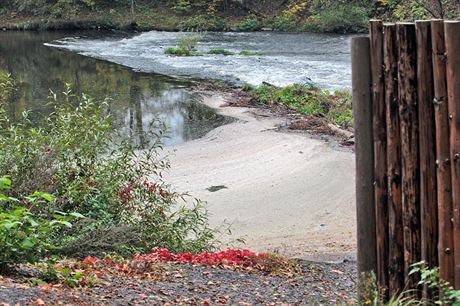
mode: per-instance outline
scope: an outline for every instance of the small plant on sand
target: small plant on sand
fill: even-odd
[[[254,90],[258,102],[263,104],[272,103],[279,103],[284,105],[290,109],[304,115],[324,118],[331,122],[344,128],[350,128],[353,124],[352,108],[351,104],[352,98],[350,92],[345,90],[337,91],[332,94],[326,90],[322,90],[314,86],[307,84],[294,84],[283,88],[264,85],[260,86]]]

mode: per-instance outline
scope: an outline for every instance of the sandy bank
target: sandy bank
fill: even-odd
[[[338,147],[304,134],[277,131],[276,127],[283,120],[258,113],[254,110],[245,108],[223,107],[228,97],[223,94],[214,94],[203,98],[203,103],[215,108],[222,114],[237,118],[236,122],[215,129],[203,138],[169,148],[176,151],[171,159],[172,169],[165,179],[170,182],[180,191],[188,191],[195,196],[208,202],[212,224],[220,225],[224,220],[231,223],[234,237],[244,237],[248,247],[257,251],[277,251],[282,254],[317,260],[337,260],[347,257],[354,257],[356,245],[355,236],[354,165],[354,155],[350,150]],[[221,185],[227,188],[211,193],[207,188]]]

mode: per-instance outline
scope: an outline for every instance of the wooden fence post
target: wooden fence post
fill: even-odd
[[[417,94],[416,65],[416,40],[415,25],[411,23],[397,23],[397,36],[399,51],[398,76],[398,86],[399,92],[401,136],[402,160],[402,190],[404,245],[404,265],[405,283],[411,288],[415,288],[418,281],[417,275],[409,275],[411,265],[421,260],[420,247],[420,233],[419,180],[419,161],[418,128]]]
[[[403,242],[402,205],[401,180],[401,147],[398,92],[398,56],[396,40],[396,24],[384,24],[384,54],[385,88],[386,119],[387,131],[387,159],[388,195],[389,237],[388,241],[389,253],[388,255],[389,259],[388,269],[389,273],[389,292],[388,296],[395,296],[401,292],[404,287],[404,265]]]
[[[450,123],[450,136],[452,184],[453,203],[454,219],[454,246],[455,268],[455,284],[457,289],[460,289],[460,52],[460,21],[445,21],[445,39],[447,63],[446,64],[447,79],[448,99],[448,107]]]
[[[374,188],[376,211],[376,237],[377,259],[377,277],[381,294],[387,295],[388,291],[388,205],[387,182],[387,148],[386,115],[383,58],[383,23],[380,21],[370,21],[371,47],[371,64],[372,86],[373,120],[374,160]]]
[[[433,101],[434,97],[433,78],[433,71],[430,21],[417,21],[416,26],[417,48],[417,85],[418,103],[419,135],[420,167],[420,198],[421,220],[421,254],[422,258],[430,268],[438,267],[438,232],[436,167],[436,152],[434,106]]]
[[[358,244],[358,252],[357,256],[359,273],[376,271],[375,213],[373,180],[374,178],[374,162],[372,128],[372,111],[371,88],[370,57],[370,42],[368,37],[356,37],[352,39],[352,73],[353,109],[355,121],[356,181],[357,230]]]
[[[450,136],[448,115],[446,73],[444,26],[443,20],[433,20],[431,23],[434,84],[434,90],[435,94],[434,103],[435,110],[437,170],[437,190],[439,238],[438,249],[440,277],[452,284],[455,284],[454,261],[453,222],[451,171],[450,152]]]

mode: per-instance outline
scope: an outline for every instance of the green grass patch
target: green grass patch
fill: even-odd
[[[219,49],[220,48],[216,49],[211,49],[205,53],[209,54],[218,55],[222,55],[226,56],[235,55],[235,53],[231,51],[223,49]]]
[[[261,52],[251,51],[247,50],[243,50],[239,52],[239,55],[246,56],[260,56],[265,55]]]
[[[353,125],[352,102],[351,93],[347,90],[336,91],[332,93],[327,90],[322,90],[312,85],[294,84],[283,88],[263,85],[253,89],[259,103],[263,104],[278,103],[282,104],[299,113],[306,115],[326,118],[329,121],[344,128],[348,128]]]
[[[173,55],[178,56],[196,56],[201,55],[198,51],[197,53],[196,47],[199,42],[202,38],[203,37],[199,34],[195,34],[191,35],[187,35],[179,39],[177,47],[170,47],[165,50],[165,54]]]
[[[178,47],[170,47],[165,50],[165,54],[179,56],[193,56],[197,55],[196,52]]]

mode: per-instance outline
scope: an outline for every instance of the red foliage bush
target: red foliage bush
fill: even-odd
[[[198,254],[182,253],[175,254],[166,249],[158,248],[157,251],[152,253],[143,255],[137,254],[133,257],[134,260],[151,261],[161,261],[185,263],[208,265],[226,265],[245,266],[249,266],[256,261],[253,260],[264,254],[260,254],[247,250],[236,250],[230,249],[213,253],[202,253]]]

